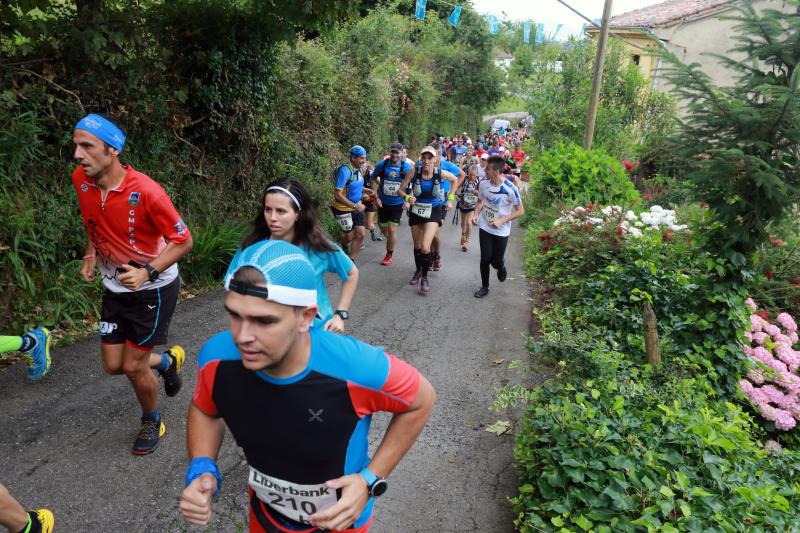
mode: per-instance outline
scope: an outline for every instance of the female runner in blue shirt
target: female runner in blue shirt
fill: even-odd
[[[318,224],[316,213],[309,193],[300,182],[286,178],[281,178],[269,184],[265,191],[263,198],[253,222],[253,229],[243,242],[241,249],[266,239],[280,239],[291,243],[303,249],[314,268],[317,278],[318,310],[319,315],[314,322],[315,326],[324,325],[324,329],[337,333],[344,333],[344,320],[349,319],[349,308],[358,283],[358,270],[354,263]],[[327,292],[324,276],[325,271],[338,274],[342,282],[341,294],[337,308],[333,308]]]

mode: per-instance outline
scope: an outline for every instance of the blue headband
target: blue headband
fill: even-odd
[[[125,144],[126,138],[123,132],[115,125],[108,120],[101,116],[96,114],[89,114],[78,122],[74,129],[80,129],[88,132],[94,135],[109,145],[121,152]]]

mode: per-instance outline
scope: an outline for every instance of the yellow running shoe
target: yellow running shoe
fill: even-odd
[[[53,513],[47,509],[40,509],[36,510],[30,511],[35,517],[35,518],[40,524],[42,533],[52,533],[54,530],[54,526],[55,522]]]
[[[165,371],[161,373],[164,383],[166,395],[171,397],[176,395],[180,391],[182,384],[182,380],[180,374],[182,368],[185,360],[185,351],[180,345],[175,345],[165,352],[170,357],[171,361],[170,367]]]

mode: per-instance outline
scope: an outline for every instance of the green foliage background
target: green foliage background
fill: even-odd
[[[283,174],[304,181],[318,205],[323,223],[332,229],[326,207],[331,191],[328,176],[350,145],[361,144],[377,157],[396,139],[416,150],[435,131],[476,130],[481,114],[500,97],[499,74],[491,60],[492,45],[483,21],[466,5],[459,29],[447,25],[448,6],[431,1],[425,22],[416,21],[409,7],[397,2],[320,1],[188,0],[122,2],[118,0],[19,0],[0,4],[0,321],[11,330],[34,324],[66,325],[97,314],[99,285],[88,287],[76,277],[85,238],[70,180],[72,126],[88,111],[118,116],[129,134],[123,160],[162,183],[195,235],[195,249],[183,263],[183,278],[191,284],[214,284],[251,219],[266,183]]]

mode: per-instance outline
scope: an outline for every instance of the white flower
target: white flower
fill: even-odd
[[[635,228],[631,228],[628,230],[631,236],[636,237],[641,237],[642,235],[642,231],[634,227]]]
[[[644,226],[645,224],[640,220],[636,220],[634,223],[635,226],[639,228],[645,227]]]
[[[626,212],[625,217],[628,221],[632,221],[636,219],[637,218],[636,214],[632,211],[631,212],[630,210]]]
[[[654,213],[663,212],[664,210],[661,206],[657,205],[655,205],[650,208],[650,212]]]
[[[600,218],[594,217],[588,217],[587,220],[590,224],[594,225],[598,225],[603,224],[604,220]]]
[[[582,214],[586,212],[586,210],[584,207],[580,206],[579,206],[575,208],[574,211],[579,214]]]

